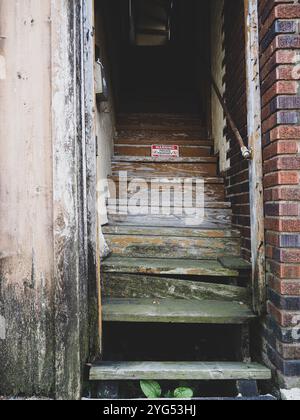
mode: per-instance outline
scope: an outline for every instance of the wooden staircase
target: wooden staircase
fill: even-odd
[[[128,360],[113,362],[98,362],[90,369],[90,379],[105,387],[109,381],[149,379],[166,380],[214,380],[255,381],[271,379],[271,372],[263,366],[252,362],[250,351],[250,325],[257,319],[251,308],[250,264],[241,259],[241,244],[240,233],[232,228],[232,212],[230,202],[226,201],[224,179],[218,175],[218,162],[213,153],[213,143],[206,130],[195,116],[185,115],[128,114],[119,116],[118,136],[115,141],[115,154],[112,164],[113,171],[111,179],[117,187],[108,201],[109,224],[102,229],[112,254],[102,264],[103,318],[104,323],[141,323],[236,326],[239,330],[235,360],[208,361],[156,362]],[[203,179],[204,203],[198,205],[203,211],[201,221],[194,223],[193,217],[177,212],[182,206],[182,199],[173,192],[171,211],[162,200],[151,207],[151,195],[167,186],[175,189],[183,184],[185,177],[192,178],[190,207],[195,206],[196,185],[197,179]],[[152,158],[151,145],[178,145],[181,157]],[[134,197],[137,178],[144,179],[143,188],[139,190],[141,201],[138,211],[129,205],[120,192],[121,183],[127,187],[129,201]],[[104,391],[99,395],[107,395]]]

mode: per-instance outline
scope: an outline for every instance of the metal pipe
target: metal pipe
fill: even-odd
[[[212,85],[223,109],[227,119],[234,134],[234,135],[240,146],[241,151],[243,158],[247,160],[251,160],[252,158],[252,154],[251,152],[245,144],[241,135],[237,127],[232,118],[226,103],[223,97],[220,92],[218,87],[212,75],[211,77]]]

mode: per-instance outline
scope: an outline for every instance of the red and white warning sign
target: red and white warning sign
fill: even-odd
[[[180,156],[180,150],[179,146],[175,145],[152,145],[151,150],[151,156],[155,158],[155,157],[160,158],[179,158]]]

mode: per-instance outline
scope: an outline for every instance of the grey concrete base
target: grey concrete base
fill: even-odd
[[[300,401],[300,388],[293,388],[295,389],[287,390],[281,390],[281,394],[282,400],[287,401]]]

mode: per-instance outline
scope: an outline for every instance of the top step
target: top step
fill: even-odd
[[[187,130],[191,132],[196,132],[205,136],[208,132],[207,127],[203,126],[199,117],[191,115],[173,114],[120,114],[118,118],[117,126],[119,130],[129,129],[132,130],[153,130],[162,132],[166,131],[167,132],[181,130]]]

